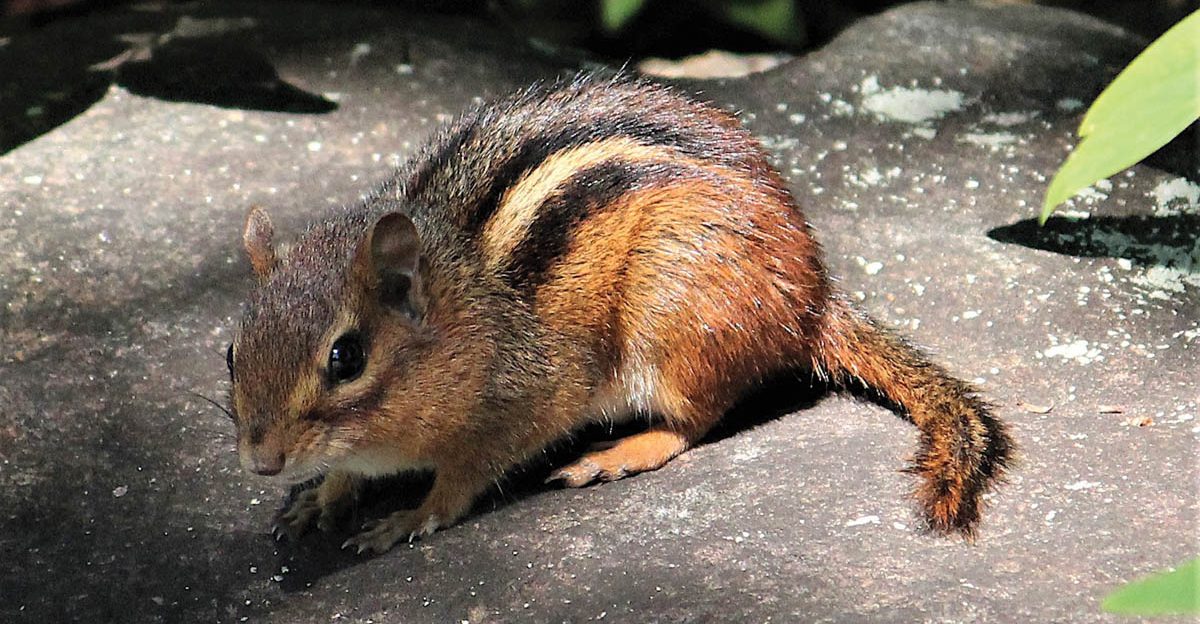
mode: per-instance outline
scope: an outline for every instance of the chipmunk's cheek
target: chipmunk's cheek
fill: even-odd
[[[320,421],[305,422],[303,428],[295,432],[289,453],[288,471],[320,471],[338,462],[352,447],[340,437],[338,429]]]

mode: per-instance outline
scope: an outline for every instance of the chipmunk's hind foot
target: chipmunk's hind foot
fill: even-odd
[[[691,446],[691,441],[686,434],[664,428],[655,427],[647,431],[631,435],[593,449],[574,462],[552,472],[546,483],[560,482],[567,487],[582,487],[598,481],[602,482],[613,481],[635,474],[658,469]]]

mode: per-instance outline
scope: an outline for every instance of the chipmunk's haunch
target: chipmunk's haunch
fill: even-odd
[[[313,224],[284,255],[276,255],[270,219],[258,208],[249,215],[243,241],[259,281],[229,356],[240,456],[247,469],[294,483],[325,473],[322,485],[301,495],[281,517],[282,528],[295,534],[314,522],[327,529],[364,477],[433,468],[433,489],[418,509],[394,513],[347,543],[383,551],[397,540],[452,524],[506,471],[590,422],[649,415],[648,429],[585,456],[551,475],[571,487],[611,480],[662,466],[700,440],[736,401],[768,376],[805,369],[842,384],[864,384],[895,403],[921,432],[913,470],[921,479],[916,495],[931,528],[970,535],[980,515],[981,496],[1001,473],[1012,448],[1004,427],[967,386],[858,311],[832,286],[802,213],[755,141],[730,115],[643,82],[581,79],[561,87],[536,89],[469,112],[439,135],[366,204]]]

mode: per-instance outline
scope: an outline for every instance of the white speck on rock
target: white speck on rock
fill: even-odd
[[[964,97],[961,92],[949,90],[932,90],[897,87],[886,89],[880,88],[877,77],[873,75],[865,78],[859,86],[863,95],[862,107],[880,119],[917,124],[922,124],[941,118],[947,113],[962,110]]]
[[[933,139],[937,136],[937,132],[935,129],[926,127],[919,127],[912,130],[913,135],[929,140]]]
[[[984,116],[981,120],[985,123],[1006,127],[1017,125],[1027,122],[1039,114],[1035,111],[1028,112],[1015,112],[991,113]]]
[[[1041,353],[1046,357],[1057,357],[1074,360],[1080,364],[1086,365],[1099,358],[1100,354],[1100,350],[1096,348],[1091,348],[1087,340],[1080,339],[1069,343],[1056,345],[1046,349]]]
[[[988,148],[994,151],[1017,142],[1018,136],[1008,132],[997,132],[995,133],[967,133],[961,137],[961,141],[982,147]]]
[[[1081,189],[1076,195],[1077,198],[1082,199],[1085,203],[1090,204],[1107,199],[1108,195],[1104,191],[1103,185],[1098,184]],[[1111,190],[1111,182],[1107,186],[1107,190]]]
[[[1143,275],[1134,277],[1129,281],[1142,287],[1166,294],[1168,292],[1181,293],[1185,291],[1184,283],[1190,283],[1196,286],[1200,286],[1200,273],[1182,270],[1171,266],[1155,265],[1147,268]],[[1200,250],[1199,244],[1196,250]]]
[[[1078,491],[1082,490],[1093,489],[1101,485],[1101,482],[1092,482],[1084,480],[1080,480],[1072,483],[1066,484],[1064,488],[1071,491]]]
[[[371,52],[372,48],[369,43],[357,43],[353,48],[350,54],[350,63],[352,66],[357,64],[360,60]]]
[[[1200,210],[1200,186],[1182,177],[1160,182],[1151,192],[1156,201],[1155,216],[1170,216],[1185,213],[1195,213]]]
[[[855,114],[855,110],[853,106],[847,102],[840,100],[835,100],[831,103],[832,115],[836,117],[848,117]]]
[[[765,454],[765,450],[759,446],[749,446],[749,447],[739,450],[729,457],[733,462],[742,462],[756,459]]]
[[[884,178],[883,174],[876,168],[871,168],[866,170],[861,174],[860,179],[868,186],[874,186],[880,183]]]
[[[774,135],[772,136],[764,136],[760,138],[760,143],[769,150],[776,151],[782,151],[795,149],[799,144],[799,139],[782,135]]]
[[[125,485],[121,485],[113,489],[112,494],[114,498],[120,498],[124,496],[128,493],[129,488]]]
[[[1082,108],[1084,104],[1081,100],[1074,98],[1062,98],[1056,102],[1056,108],[1065,112],[1072,112]]]
[[[852,527],[861,526],[869,524],[880,524],[880,518],[876,515],[864,515],[852,520],[847,521],[845,524],[846,527]]]

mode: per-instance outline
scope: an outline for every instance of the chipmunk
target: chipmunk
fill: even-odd
[[[479,496],[514,467],[589,424],[648,416],[649,427],[554,471],[549,479],[575,488],[657,469],[701,440],[738,400],[768,377],[792,370],[812,372],[841,386],[864,385],[896,405],[921,434],[911,471],[921,478],[915,494],[930,529],[972,537],[981,512],[981,496],[1001,476],[1014,448],[1006,429],[972,389],[857,309],[833,286],[805,217],[761,148],[734,116],[647,81],[585,77],[553,86],[537,86],[504,100],[470,110],[446,128],[367,201],[312,224],[284,254],[277,250],[268,213],[252,208],[242,238],[257,282],[227,356],[240,462],[249,471],[295,485],[324,474],[320,485],[299,494],[279,517],[278,531],[296,536],[312,525],[332,528],[366,478],[432,468],[433,486],[419,508],[394,512],[347,540],[343,547],[384,552],[398,540],[431,533],[461,519]]]

